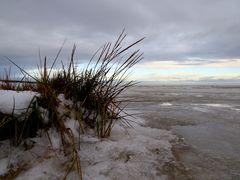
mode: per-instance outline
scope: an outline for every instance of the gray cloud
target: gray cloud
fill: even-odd
[[[90,0],[86,1],[80,0],[50,0],[35,1],[31,0],[0,1],[0,57],[6,56],[11,57],[17,62],[26,66],[35,63],[38,59],[38,50],[41,49],[41,53],[48,56],[52,59],[57,52],[64,39],[68,39],[63,51],[63,58],[68,57],[73,43],[77,43],[77,56],[80,62],[90,58],[93,53],[105,42],[114,40],[124,26],[129,34],[129,40],[133,41],[146,35],[146,40],[139,46],[145,54],[145,61],[158,60],[170,60],[183,61],[190,58],[195,59],[196,63],[201,63],[201,59],[211,59],[215,61],[217,59],[240,58],[240,38],[239,34],[240,30],[240,13],[239,9],[240,5],[240,1],[236,0],[159,0],[124,0],[120,1],[114,0]],[[0,61],[1,66],[7,62]]]

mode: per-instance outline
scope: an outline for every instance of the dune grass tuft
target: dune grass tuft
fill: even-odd
[[[51,127],[55,128],[60,134],[65,152],[68,152],[65,148],[66,141],[71,144],[72,163],[66,172],[66,176],[74,167],[78,171],[81,178],[81,172],[80,159],[77,153],[78,151],[73,132],[65,126],[66,116],[63,116],[64,113],[60,112],[61,100],[58,96],[63,95],[66,100],[71,100],[72,104],[70,109],[74,112],[71,118],[76,120],[79,126],[79,132],[83,132],[87,129],[93,129],[98,137],[104,138],[109,136],[116,122],[118,122],[125,126],[131,126],[127,119],[127,114],[122,106],[123,100],[117,97],[124,91],[136,83],[128,80],[129,70],[143,58],[143,54],[138,50],[131,50],[134,46],[143,40],[143,38],[127,46],[123,46],[123,42],[126,37],[125,31],[122,32],[114,43],[107,43],[95,53],[85,68],[81,70],[77,69],[74,58],[76,50],[75,44],[72,50],[69,64],[65,65],[62,62],[62,68],[57,71],[54,68],[63,47],[60,48],[50,68],[47,67],[47,58],[45,57],[38,68],[39,74],[36,76],[31,75],[18,65],[11,59],[7,58],[12,64],[19,68],[23,75],[22,79],[17,81],[10,79],[10,70],[5,72],[4,79],[0,81],[0,89],[21,90],[19,91],[29,90],[37,92],[39,96],[34,97],[27,110],[24,116],[24,120],[20,121],[14,115],[14,106],[12,114],[0,114],[0,132],[6,133],[6,131],[10,131],[11,135],[5,138],[14,138],[16,144],[20,144],[22,139],[36,135],[38,130],[42,128],[46,132]],[[43,122],[45,118],[42,114],[43,110],[47,112],[47,122]]]

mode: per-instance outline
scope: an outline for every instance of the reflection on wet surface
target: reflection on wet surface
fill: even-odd
[[[132,99],[128,106],[129,109],[140,111],[142,113],[140,116],[147,120],[149,126],[157,128],[162,128],[170,130],[177,134],[178,136],[183,137],[189,148],[188,150],[178,154],[178,159],[183,162],[185,166],[191,169],[191,175],[196,179],[240,179],[240,87],[194,86],[142,86],[140,87],[135,87],[128,91],[124,96]]]

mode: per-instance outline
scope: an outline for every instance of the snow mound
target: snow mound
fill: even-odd
[[[124,131],[118,125],[114,128],[112,136],[108,139],[98,142],[94,143],[94,146],[90,145],[86,143],[82,146],[81,155],[83,159],[82,161],[82,165],[85,170],[84,175],[85,179],[94,179],[97,177],[102,180],[109,179],[134,179],[165,179],[166,177],[161,171],[161,167],[163,167],[165,162],[169,161],[173,158],[171,150],[171,146],[170,141],[176,138],[168,131],[138,126],[133,129],[128,129],[127,133],[120,133]]]
[[[144,120],[140,118],[134,119],[130,119],[133,128],[129,128],[123,127],[120,123],[115,125],[109,138],[101,139],[97,138],[91,131],[87,132],[79,137],[79,126],[74,119],[68,118],[65,122],[65,126],[70,129],[75,139],[76,146],[80,146],[77,152],[80,158],[83,177],[84,180],[90,180],[94,179],[103,180],[125,180],[129,179],[133,180],[146,179],[168,179],[164,166],[175,159],[172,153],[172,146],[171,142],[178,138],[169,131],[147,127],[146,128]],[[64,156],[62,141],[60,135],[54,128],[50,128],[47,133],[43,130],[39,130],[38,137],[25,139],[19,146],[15,147],[11,145],[10,140],[0,141],[0,179],[15,179],[19,180],[38,179],[63,179],[68,169],[70,168],[73,161],[72,156]],[[0,108],[3,113],[11,113],[15,103],[15,113],[23,113],[28,106],[32,99],[37,93],[26,91],[22,92],[10,91],[0,91],[1,100],[0,101]],[[71,171],[66,179],[79,179],[78,175],[76,171]],[[70,151],[66,153],[71,153],[71,145],[69,144]],[[61,102],[65,101],[60,95]],[[64,111],[60,107],[59,111]]]
[[[176,138],[170,131],[155,129],[134,124],[134,128],[124,128],[120,125],[117,124],[114,128],[110,137],[106,139],[99,139],[90,133],[81,136],[81,141],[79,155],[80,156],[83,175],[83,180],[99,179],[97,180],[128,179],[136,180],[143,179],[166,179],[167,177],[163,172],[163,168],[164,164],[174,159],[173,155],[171,150],[172,146],[170,142]],[[51,145],[46,135],[39,137],[25,140],[25,141],[20,147],[10,147],[8,141],[3,141],[0,145],[4,150],[0,152],[0,174],[4,177],[10,169],[15,170],[24,167],[19,173],[16,179],[20,180],[35,179],[58,179],[63,177],[69,165],[69,157],[65,157],[63,154],[60,143],[60,138],[55,130],[51,129],[49,131],[49,137],[53,145]],[[77,173],[71,172],[67,179],[78,179]],[[32,142],[34,144],[33,148],[26,150],[24,148],[27,141],[27,145]],[[78,126],[74,126],[74,122],[68,122],[69,126],[74,132]]]
[[[24,112],[25,112],[33,98],[34,97],[38,95],[36,92],[28,91],[20,91],[20,92],[9,90],[0,90],[0,109],[2,113],[11,114],[13,110],[14,107],[14,114],[20,114]]]

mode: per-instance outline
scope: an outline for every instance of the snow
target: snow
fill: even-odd
[[[172,106],[172,104],[168,102],[165,102],[160,105],[162,106]]]
[[[114,179],[119,180],[129,179],[133,180],[146,179],[167,179],[167,175],[164,172],[164,164],[174,161],[174,157],[172,153],[172,146],[171,142],[178,138],[169,131],[146,127],[142,118],[136,116],[136,119],[129,119],[138,123],[132,123],[133,128],[122,127],[120,123],[116,123],[109,138],[101,139],[97,138],[93,133],[87,132],[80,135],[80,148],[78,152],[81,162],[81,166],[84,180],[90,180],[94,179],[103,180],[110,180]],[[72,161],[70,156],[64,156],[61,138],[55,128],[48,129],[48,137],[45,132],[39,131],[37,137],[25,140],[22,144],[17,147],[11,146],[9,140],[0,141],[0,178],[12,171],[19,172],[16,176],[16,180],[41,179],[62,179],[66,172]],[[15,98],[16,109],[19,109],[16,113],[21,113],[20,109],[27,107],[29,103],[36,93],[28,92],[0,91],[1,100],[0,110],[9,113],[13,104],[12,99]],[[65,126],[71,129],[75,138],[79,139],[79,127],[74,119],[69,118],[65,122]],[[67,179],[78,179],[78,175],[76,171],[71,171]],[[27,150],[25,148],[26,144],[31,144],[34,146]]]
[[[198,111],[205,113],[210,112],[210,110],[206,108],[198,107],[192,107],[193,110]]]
[[[93,144],[89,144],[88,141],[82,143],[81,150],[81,156],[83,159],[84,175],[85,179],[94,179],[97,177],[102,180],[107,179],[165,179],[165,176],[157,171],[163,166],[165,162],[170,161],[173,157],[171,151],[171,147],[170,141],[176,138],[168,131],[139,126],[135,124],[135,128],[126,130],[129,132],[125,134],[121,126],[117,125],[114,127],[113,132],[110,138],[102,141],[98,141]]]
[[[8,157],[5,158],[2,158],[0,161],[0,174],[2,174],[7,171],[7,167],[9,159],[8,161]]]
[[[213,107],[226,108],[230,108],[233,107],[227,104],[201,104],[203,105]]]
[[[165,175],[161,173],[161,169],[165,163],[172,160],[173,156],[171,150],[171,140],[175,139],[175,136],[168,131],[139,126],[135,124],[135,129],[128,128],[126,133],[126,129],[123,129],[120,125],[116,125],[113,130],[112,134],[109,138],[103,139],[99,139],[92,135],[87,134],[81,136],[81,149],[79,152],[83,174],[83,179],[87,180],[94,179],[104,180],[117,179],[166,179]],[[32,140],[36,142],[34,148],[27,151],[22,151],[22,146],[16,147],[10,150],[12,155],[6,159],[6,157],[9,152],[10,151],[0,152],[0,157],[5,156],[0,162],[0,171],[3,175],[7,170],[7,164],[13,164],[14,168],[21,165],[28,164],[26,169],[17,177],[18,180],[37,179],[58,179],[63,177],[67,167],[67,158],[63,156],[60,144],[60,138],[55,131],[49,131],[51,141],[53,145],[51,146],[45,135],[37,138],[32,138]],[[73,172],[69,175],[69,179],[77,179],[77,174]],[[68,124],[74,124],[73,122]]]
[[[225,104],[219,104],[213,103],[210,103],[206,104],[191,104],[193,110],[198,111],[205,113],[207,113],[213,110],[212,109],[212,108],[217,109],[221,109],[219,108],[226,109],[226,108],[229,109],[236,111],[240,111],[240,109],[239,109],[237,104],[231,104],[233,105]]]
[[[23,91],[19,92],[10,90],[0,90],[0,111],[3,113],[11,114],[14,107],[14,114],[20,114],[26,111],[30,103],[35,96],[37,96],[37,93],[30,91]]]

